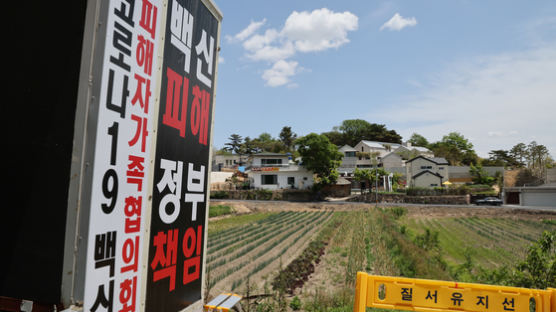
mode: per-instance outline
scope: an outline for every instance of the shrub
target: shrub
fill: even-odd
[[[407,213],[407,208],[403,207],[393,207],[389,209],[390,213],[394,216],[395,219],[399,219],[400,218]]]
[[[210,198],[219,199],[225,199],[229,197],[229,193],[226,191],[217,191],[213,192],[210,192]]]
[[[216,205],[214,206],[210,206],[209,211],[209,217],[214,217],[222,215],[230,214],[232,213],[232,209],[230,206],[222,205]]]
[[[290,307],[295,311],[300,310],[302,303],[301,305],[301,301],[298,296],[295,296],[290,303]]]

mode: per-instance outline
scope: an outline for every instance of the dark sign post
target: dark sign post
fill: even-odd
[[[168,0],[165,30],[164,55],[162,65],[160,97],[152,190],[152,207],[147,264],[148,270],[145,307],[145,311],[180,311],[188,306],[201,308],[203,280],[208,196],[208,180],[214,94],[220,21],[221,15],[211,2],[198,0]]]

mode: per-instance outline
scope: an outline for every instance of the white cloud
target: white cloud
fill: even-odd
[[[336,13],[324,8],[310,12],[305,11],[301,12],[295,11],[288,17],[282,30],[282,35],[295,43],[296,49],[301,52],[321,51],[331,48],[336,48],[348,42],[347,33],[358,29],[358,17],[349,12]]]
[[[225,62],[225,61],[224,57],[220,56],[218,56],[218,63],[220,64],[224,64]]]
[[[253,34],[261,27],[266,23],[266,18],[264,18],[264,19],[258,22],[254,21],[250,21],[252,22],[244,29],[238,33],[232,38],[237,40],[242,41],[244,40]]]
[[[297,70],[298,62],[292,61],[279,60],[274,64],[272,68],[265,70],[262,76],[268,86],[275,87],[285,85],[290,82],[290,77],[294,75]]]
[[[412,133],[417,132],[434,141],[453,131],[457,131],[469,138],[473,138],[472,142],[480,156],[486,157],[491,149],[508,149],[519,142],[530,143],[532,135],[536,137],[537,143],[547,146],[553,155],[556,151],[556,124],[554,120],[556,112],[556,45],[523,52],[506,54],[487,57],[477,60],[454,64],[425,84],[423,91],[414,98],[401,100],[395,113],[384,111],[379,114],[382,118],[397,126],[404,138],[408,138]]]
[[[381,31],[385,29],[394,30],[400,31],[401,30],[406,27],[411,27],[417,25],[417,21],[415,17],[407,18],[402,17],[399,13],[395,13],[395,14],[390,20],[383,24],[380,28]]]
[[[268,86],[281,86],[290,83],[290,78],[297,73],[297,62],[286,61],[299,53],[321,51],[332,48],[337,48],[349,42],[348,32],[358,29],[358,17],[349,12],[338,13],[322,8],[311,12],[305,11],[301,12],[293,11],[286,20],[283,29],[269,28],[261,34],[256,32],[266,23],[266,18],[259,22],[253,22],[233,38],[242,42],[247,58],[256,61],[264,61],[273,63],[273,68],[264,71],[263,78]],[[293,67],[293,71],[285,69],[287,68]]]

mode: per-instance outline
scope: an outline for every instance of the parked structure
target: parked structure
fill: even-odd
[[[514,204],[524,206],[556,207],[556,183],[551,183],[538,186],[510,187],[504,188],[503,195],[504,204]]]
[[[418,156],[410,160],[406,161],[406,169],[407,185],[413,187],[441,187],[445,181],[449,181],[449,164],[447,160],[443,158],[429,158],[422,156]]]
[[[250,165],[246,171],[248,175],[252,187],[272,190],[288,188],[295,189],[305,189],[310,188],[313,184],[313,173],[302,166],[297,164],[292,160],[290,155],[274,153],[260,153],[251,156]]]

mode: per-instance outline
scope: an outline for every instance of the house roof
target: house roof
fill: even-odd
[[[340,152],[357,152],[357,150],[350,146],[346,144],[347,145],[345,145],[340,148],[339,149]]]
[[[336,180],[336,185],[345,185],[350,184],[352,183],[348,180],[342,177],[338,177],[337,182]]]
[[[431,160],[439,165],[449,165],[448,161],[444,158],[440,157],[433,157],[435,158],[431,158]]]
[[[372,141],[363,140],[360,142],[370,147],[377,148],[385,149],[385,148],[380,142]]]
[[[428,148],[417,146],[410,146],[412,147],[407,147],[413,149],[414,149],[420,152],[431,152]]]
[[[421,171],[421,172],[417,174],[412,177],[414,179],[426,173],[429,173],[440,178],[441,179],[443,179],[443,175],[442,177],[440,174],[433,172],[429,170],[424,170],[426,171]]]
[[[401,159],[401,157],[397,154],[395,152],[391,152],[382,157],[382,159],[384,159],[388,157],[396,157]]]
[[[438,157],[432,158],[428,158],[421,155],[420,155],[406,161],[406,163],[408,163],[420,158],[421,158],[434,163],[438,165],[449,165],[448,161],[444,158]]]

